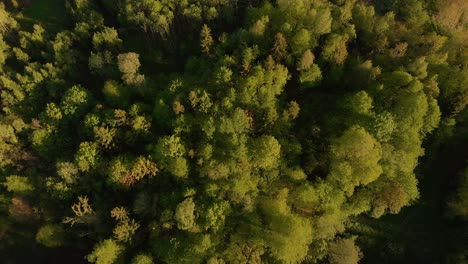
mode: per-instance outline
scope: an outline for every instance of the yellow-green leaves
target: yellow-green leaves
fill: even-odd
[[[332,144],[330,153],[331,159],[329,179],[339,186],[350,195],[353,193],[355,187],[361,185],[366,185],[376,180],[382,174],[383,170],[379,163],[382,156],[382,150],[380,145],[363,127],[354,126],[347,130]]]
[[[277,140],[272,136],[266,136],[266,135],[252,141],[250,151],[252,161],[253,165],[261,169],[271,169],[275,168],[279,165],[279,161],[281,152],[281,146]]]
[[[193,228],[195,224],[195,204],[192,198],[187,198],[177,206],[175,213],[175,219],[177,223],[177,227],[182,230],[189,230]]]
[[[122,245],[118,244],[115,240],[111,239],[107,239],[95,245],[94,249],[91,254],[87,255],[86,258],[89,262],[99,264],[114,264],[117,259],[122,252],[124,248]]]
[[[6,182],[2,184],[8,189],[6,190],[10,192],[21,193],[28,193],[34,190],[34,185],[33,187],[32,183],[28,177],[24,176],[21,176],[14,175],[6,177]]]
[[[211,51],[214,41],[212,36],[211,33],[211,29],[205,24],[204,24],[201,31],[200,36],[200,46],[202,51],[205,55],[209,55]]]
[[[359,247],[355,245],[354,239],[349,238],[347,239],[339,239],[330,243],[329,246],[329,254],[328,258],[331,264],[357,264],[362,257],[362,253]]]
[[[299,263],[304,260],[307,253],[307,249],[312,240],[312,226],[309,220],[292,213],[286,202],[288,192],[282,189],[276,198],[270,198],[266,199],[261,202],[261,209],[265,216],[266,225],[264,231],[264,240],[267,246],[271,247],[271,252],[274,257],[285,263]]]
[[[47,247],[54,248],[62,246],[64,242],[65,238],[64,229],[59,225],[52,224],[48,224],[43,226],[37,231],[36,236],[36,241],[41,244]]]

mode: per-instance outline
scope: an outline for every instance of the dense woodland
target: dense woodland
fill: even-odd
[[[95,263],[99,264],[204,263],[212,264],[265,263],[468,263],[468,109],[468,2],[464,0],[71,0],[5,0],[0,2],[0,250],[1,263]],[[427,238],[398,228],[408,213],[422,217],[414,225],[415,229],[429,222]],[[437,204],[429,216],[416,209],[427,204]]]

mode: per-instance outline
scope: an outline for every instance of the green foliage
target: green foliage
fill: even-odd
[[[109,149],[113,147],[114,146],[113,139],[114,138],[116,133],[116,129],[104,127],[95,127],[94,129],[95,139],[98,144],[107,149]]]
[[[111,215],[114,219],[118,221],[118,222],[114,229],[113,228],[113,233],[115,240],[122,242],[130,242],[133,236],[137,230],[140,226],[134,219],[130,219],[127,212],[125,208],[121,207],[116,207],[111,211]]]
[[[99,156],[99,149],[97,144],[96,143],[88,142],[83,142],[81,143],[80,143],[78,151],[76,153],[75,157],[75,161],[80,171],[87,172],[91,170],[92,169],[96,169],[98,164]]]
[[[252,25],[249,31],[250,31],[251,34],[257,37],[259,37],[263,36],[266,30],[266,28],[269,22],[269,17],[267,16],[263,16]]]
[[[131,158],[127,156],[118,156],[109,163],[109,169],[108,171],[109,177],[108,181],[114,184],[120,184],[123,180],[131,168]]]
[[[150,255],[140,254],[138,255],[136,255],[132,260],[131,264],[152,264],[154,263],[152,257]]]
[[[124,74],[135,74],[138,70],[140,68],[139,55],[140,54],[132,53],[127,53],[123,54],[118,55],[118,62],[119,70]]]
[[[104,86],[102,92],[106,101],[111,105],[114,106],[126,107],[129,103],[130,92],[127,87],[120,85],[118,82],[111,80],[104,82]]]
[[[36,241],[41,244],[42,244],[47,247],[53,248],[62,246],[64,242],[65,237],[64,236],[64,232],[61,226],[49,224],[41,227],[36,234]]]
[[[209,55],[213,44],[214,42],[212,37],[210,28],[205,24],[204,24],[201,31],[200,36],[200,45],[201,49],[204,54]]]
[[[123,250],[123,246],[119,245],[118,243],[111,239],[107,239],[95,245],[93,252],[90,254],[86,256],[86,258],[89,262],[99,264],[111,264],[115,262]]]
[[[206,91],[202,91],[199,90],[195,91],[191,91],[188,98],[191,104],[192,108],[198,111],[205,113],[207,113],[212,105],[213,104],[210,98],[210,96]]]
[[[74,163],[68,162],[58,162],[56,165],[57,174],[66,182],[69,183],[74,183],[77,179],[78,173],[78,169]]]
[[[366,185],[376,180],[383,172],[379,162],[382,157],[382,151],[381,146],[364,128],[355,126],[345,131],[341,137],[337,139],[331,147],[331,163],[329,179],[340,184],[341,188],[351,195],[355,187],[361,185]]]
[[[339,65],[344,63],[348,55],[347,46],[347,42],[349,38],[347,35],[343,36],[342,35],[332,34],[327,39],[325,43],[321,54],[322,56],[325,60]]]
[[[348,108],[356,113],[364,115],[370,115],[373,107],[372,102],[373,104],[373,101],[371,97],[364,91],[360,91],[352,96],[349,100],[348,103],[349,107]]]
[[[128,53],[120,54],[117,57],[118,62],[118,67],[120,71],[123,75],[122,76],[122,80],[128,85],[141,85],[144,81],[144,75],[138,74],[138,71],[141,65],[139,59],[139,54],[132,52]]]
[[[0,197],[0,253],[6,263],[27,263],[17,251],[29,247],[35,262],[62,260],[61,250],[43,253],[44,247],[31,247],[37,229],[36,241],[48,247],[66,246],[71,256],[93,251],[85,259],[97,263],[179,263],[319,263],[326,261],[333,263],[357,263],[361,257],[359,246],[364,249],[388,234],[362,234],[357,238],[348,238],[371,220],[362,214],[376,218],[397,213],[404,207],[418,202],[425,175],[425,164],[438,164],[440,157],[435,155],[449,140],[451,146],[464,146],[464,122],[468,100],[468,58],[465,19],[467,5],[458,0],[439,1],[271,0],[259,1],[197,0],[62,0],[20,1],[0,2],[0,180],[5,192]],[[459,222],[465,221],[465,177],[448,201],[449,215]],[[414,233],[403,230],[394,233],[407,239]],[[467,160],[460,150],[453,160]],[[451,160],[448,167],[458,170],[465,165],[452,166]],[[438,171],[438,175],[454,174],[449,171]],[[428,204],[424,189],[420,197]],[[67,229],[56,224],[60,218]],[[378,231],[388,225],[375,225]]]
[[[8,189],[6,190],[10,192],[21,193],[26,193],[30,192],[34,190],[34,187],[31,182],[29,178],[24,176],[19,176],[14,175],[6,177],[6,181],[3,185]]]
[[[85,89],[80,86],[74,86],[67,90],[62,98],[60,105],[63,115],[71,119],[84,114],[91,100],[89,92]]]
[[[84,196],[79,196],[78,198],[78,202],[72,205],[72,209],[75,215],[76,216],[70,217],[65,217],[63,221],[61,222],[66,223],[72,225],[72,226],[77,223],[88,223],[92,221],[95,214],[94,210],[92,208],[89,204],[88,197]]]
[[[229,214],[231,210],[230,205],[227,201],[222,201],[220,202],[215,204],[208,209],[205,216],[206,220],[206,229],[210,229],[214,232],[219,232],[224,227],[226,218],[228,214]]]
[[[161,138],[155,148],[155,158],[159,160],[163,167],[177,177],[183,178],[187,176],[188,171],[188,167],[186,159],[184,158],[186,150],[184,146],[182,145],[181,138],[173,135]]]
[[[301,71],[305,71],[311,68],[314,62],[315,57],[314,57],[313,53],[309,50],[306,50],[302,56],[300,60],[297,68]]]
[[[279,32],[275,36],[275,40],[274,45],[272,51],[274,58],[278,61],[280,61],[285,58],[287,51],[287,49],[286,51],[288,45],[286,40],[283,34]]]
[[[117,31],[113,28],[108,28],[106,27],[100,32],[95,33],[92,40],[94,49],[97,50],[111,50],[120,49],[118,48],[122,45],[122,41],[118,36],[118,35]]]
[[[298,181],[306,180],[307,176],[303,170],[301,168],[297,167],[297,168],[287,170],[286,172],[287,176],[288,176],[292,179]]]
[[[312,230],[310,222],[305,218],[300,217],[292,213],[289,207],[286,203],[286,197],[287,193],[283,189],[276,200],[268,199],[263,202],[261,207],[266,217],[268,229],[265,232],[265,241],[268,246],[271,247],[272,255],[276,258],[286,263],[295,263],[303,261],[307,253],[307,249],[312,239]]]
[[[195,204],[192,198],[187,198],[187,199],[180,203],[177,207],[175,213],[175,219],[177,223],[177,227],[182,230],[189,230],[193,228],[195,224]]]
[[[303,87],[311,87],[316,86],[318,82],[322,79],[322,73],[319,67],[315,64],[313,64],[310,69],[309,69],[305,71],[300,74],[300,81]]]
[[[384,113],[377,114],[375,117],[374,126],[372,130],[374,134],[374,135],[379,142],[386,142],[390,140],[391,140],[393,133],[396,129],[396,124],[392,114],[388,112],[382,112]]]
[[[230,262],[235,263],[240,263],[245,264],[249,263],[258,264],[262,263],[262,258],[265,254],[265,249],[261,242],[254,240],[250,240],[245,243],[240,243],[239,239],[235,240],[234,240],[229,244],[229,248],[226,250],[224,258],[219,259],[220,258],[213,258],[209,260],[209,263],[216,263],[216,264]]]
[[[251,151],[252,163],[256,166],[262,169],[273,169],[279,165],[279,160],[281,152],[281,146],[276,139],[272,136],[263,136],[257,139],[252,142],[252,146],[250,150]]]
[[[153,33],[158,33],[163,35],[169,31],[169,27],[172,22],[174,16],[173,9],[175,5],[174,1],[164,1],[164,2],[155,0],[141,1],[128,0],[124,2],[124,12],[126,20],[131,23],[140,26],[145,32],[149,31]]]
[[[355,244],[354,239],[347,238],[349,239],[339,239],[329,244],[329,255],[328,260],[329,258],[330,263],[337,264],[357,264],[361,258],[362,254],[359,248]]]
[[[9,55],[9,50],[10,48],[4,40],[2,35],[0,35],[0,65],[3,65],[8,57]],[[28,57],[27,54],[21,53],[25,55],[22,56]]]
[[[4,33],[17,27],[18,25],[17,21],[12,17],[10,13],[6,10],[5,5],[6,4],[2,3],[0,5],[0,34],[4,34]]]

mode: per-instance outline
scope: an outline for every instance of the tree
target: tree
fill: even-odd
[[[126,176],[129,172],[131,169],[132,163],[132,159],[130,156],[126,155],[121,155],[114,158],[114,159],[109,162],[108,177],[108,183],[117,185],[121,185]]]
[[[63,116],[61,111],[59,107],[54,103],[50,103],[48,104],[47,104],[45,112],[43,113],[43,117],[41,118],[44,122],[45,123],[52,127],[57,127],[61,120]]]
[[[275,36],[275,38],[274,45],[272,50],[273,56],[278,63],[286,57],[287,50],[287,42],[284,36],[281,32],[278,32]]]
[[[242,67],[244,72],[248,72],[251,68],[252,65],[251,65],[255,59],[255,50],[250,47],[242,51]]]
[[[107,103],[108,103],[112,106],[126,108],[124,107],[128,107],[129,103],[129,99],[131,99],[131,93],[129,89],[125,86],[124,86],[113,80],[109,80],[104,83],[104,86],[102,92]]]
[[[94,33],[92,40],[94,49],[98,51],[105,50],[113,51],[114,50],[118,51],[122,44],[122,40],[119,38],[117,30],[115,28],[111,28],[105,27],[102,31]]]
[[[10,55],[9,53],[10,47],[4,40],[2,35],[0,35],[0,66],[3,66],[6,60],[9,56]],[[28,57],[26,54],[25,57]]]
[[[95,245],[93,252],[90,254],[86,256],[86,258],[89,262],[99,264],[111,264],[115,262],[123,250],[123,246],[118,244],[118,243],[111,239],[107,239]]]
[[[306,213],[310,213],[314,211],[319,209],[319,196],[317,192],[313,186],[309,184],[305,183],[300,185],[299,187],[295,189],[291,195],[291,199],[294,206],[300,212]]]
[[[297,263],[303,261],[307,253],[307,249],[312,241],[312,230],[310,222],[306,219],[298,216],[292,213],[289,207],[286,203],[287,191],[281,189],[280,193],[276,199],[266,199],[262,201],[261,208],[266,218],[267,223],[265,233],[265,239],[264,240],[267,246],[271,247],[271,252],[274,257],[279,260],[286,263]]]
[[[13,175],[11,176],[6,177],[6,181],[3,185],[8,189],[6,190],[10,192],[21,193],[29,193],[34,190],[34,187],[28,177],[22,176]]]
[[[159,161],[163,168],[167,170],[177,177],[183,178],[187,176],[188,172],[188,165],[186,160],[184,157],[186,153],[185,147],[182,143],[181,138],[174,135],[161,138],[156,146],[154,155],[155,159]]]
[[[0,35],[2,35],[6,32],[17,27],[18,25],[17,21],[12,17],[6,9],[4,3],[0,3]]]
[[[376,180],[383,172],[382,168],[379,163],[382,157],[382,149],[380,144],[362,127],[354,126],[345,131],[341,137],[332,144],[330,152],[331,156],[330,172],[328,179],[334,182],[343,188],[348,194],[352,194],[355,186],[366,185]]]
[[[373,127],[371,131],[372,131],[376,139],[380,142],[387,142],[392,139],[393,134],[397,127],[397,125],[392,114],[388,112],[385,111],[376,115],[373,123]]]
[[[130,186],[134,184],[142,179],[147,176],[153,177],[157,174],[159,170],[157,169],[156,164],[149,160],[149,159],[139,156],[135,161],[130,171],[126,171],[124,177],[119,179],[121,184],[125,186]],[[180,169],[179,167],[176,168]],[[179,175],[178,173],[177,176]]]
[[[195,224],[195,204],[192,198],[187,198],[177,206],[175,213],[175,219],[177,223],[177,227],[182,230],[189,230],[193,228]]]
[[[124,53],[117,56],[118,63],[118,67],[120,71],[123,75],[122,76],[122,80],[128,85],[141,85],[144,81],[144,75],[138,74],[138,71],[140,67],[139,54],[132,52]]]
[[[100,145],[106,149],[112,149],[115,144],[113,141],[114,138],[116,133],[116,129],[115,128],[101,127],[95,127],[94,130],[94,134],[96,142]]]
[[[303,87],[313,87],[317,85],[318,83],[322,78],[322,72],[318,65],[314,64],[312,64],[311,68],[301,73],[299,79]]]
[[[314,56],[312,52],[308,49],[303,54],[299,62],[298,61],[298,65],[297,69],[301,71],[304,71],[310,69],[314,62],[315,57]]]
[[[363,91],[360,91],[350,97],[347,103],[348,104],[348,108],[355,112],[356,113],[364,115],[372,115],[373,101],[372,99],[367,92]]]
[[[322,50],[322,56],[325,60],[335,64],[339,65],[343,64],[348,55],[347,46],[347,42],[349,38],[346,34],[345,36],[335,34],[331,34],[327,39]]]
[[[397,10],[404,20],[405,19],[409,26],[415,29],[415,30],[423,26],[429,19],[429,15],[426,10],[422,2],[415,0],[410,0],[406,2],[400,1],[396,1],[395,5]]]
[[[131,264],[154,264],[153,259],[151,256],[152,255],[140,254],[138,255],[136,255],[132,260]]]
[[[308,50],[311,45],[311,34],[308,30],[304,29],[300,29],[293,37],[291,43],[291,51],[295,54],[300,56],[302,54]]]
[[[189,92],[189,98],[188,98],[191,104],[192,108],[203,113],[207,113],[209,111],[210,107],[212,107],[213,103],[210,97],[210,94],[203,90],[204,91],[198,90],[194,91]]]
[[[119,54],[118,57],[118,66],[120,71],[124,74],[133,74],[137,73],[140,67],[139,54],[132,52],[128,53]]]
[[[214,42],[211,33],[211,29],[205,24],[204,24],[201,31],[200,36],[200,45],[202,52],[206,55],[210,55],[211,50]]]
[[[442,27],[447,30],[452,31],[460,30],[463,23],[467,18],[463,19],[463,14],[468,10],[468,6],[465,1],[457,0],[451,0],[446,2],[436,1],[437,9],[437,14],[434,16]]]
[[[75,155],[75,161],[79,169],[84,172],[88,172],[92,169],[96,169],[99,163],[100,156],[99,149],[97,144],[93,142],[84,142],[80,143],[79,148]]]
[[[90,69],[92,73],[102,76],[112,76],[116,75],[115,58],[112,53],[106,50],[107,51],[99,52],[91,52],[88,62],[89,69]]]
[[[281,146],[277,140],[272,136],[262,136],[252,142],[252,146],[250,149],[252,160],[253,165],[259,168],[264,169],[272,169],[278,166],[281,152]]]
[[[223,259],[217,259],[213,258],[209,260],[209,263],[218,264],[226,263],[224,261],[225,259],[227,263],[254,264],[258,264],[262,263],[262,256],[265,256],[266,251],[264,243],[260,240],[249,239],[246,243],[243,237],[236,236],[232,239],[224,253]]]
[[[95,212],[89,204],[88,201],[89,203],[88,197],[84,196],[79,196],[78,198],[78,202],[72,205],[72,209],[75,215],[74,217],[65,217],[63,221],[61,222],[66,223],[73,225],[76,223],[87,223],[93,220],[93,216],[95,215]]]
[[[250,31],[251,34],[257,37],[260,37],[264,35],[267,25],[269,22],[269,17],[267,16],[263,16],[262,18],[258,20],[251,26],[249,31]]]
[[[65,237],[64,236],[64,231],[61,226],[52,224],[48,224],[41,227],[36,234],[36,241],[41,244],[42,244],[47,247],[53,248],[62,246],[64,242]]]
[[[90,103],[91,97],[90,93],[84,88],[78,85],[76,85],[67,90],[62,98],[60,105],[63,115],[69,119],[72,119],[76,117],[84,114],[87,108]]]
[[[113,231],[114,239],[121,242],[128,242],[132,240],[132,238],[136,231],[140,226],[134,219],[129,218],[127,210],[123,207],[117,207],[111,210],[111,217],[118,221],[118,222]]]
[[[56,165],[56,170],[58,175],[67,183],[71,184],[76,182],[78,175],[79,172],[77,167],[74,163],[70,162],[57,162]]]
[[[416,179],[414,175],[403,175],[403,176],[393,180],[380,181],[376,182],[374,186],[372,186],[373,192],[376,194],[372,201],[372,207],[371,216],[377,218],[388,212],[395,214],[399,212],[401,208],[409,203],[412,199],[416,199],[419,195],[418,190],[416,184]]]
[[[231,211],[230,205],[229,202],[225,201],[221,201],[221,202],[213,204],[214,205],[210,206],[206,212],[205,218],[206,224],[205,229],[209,229],[213,231],[214,232],[220,232],[224,227],[226,218]]]
[[[353,238],[348,238],[346,239],[339,239],[329,244],[329,254],[328,258],[331,264],[357,264],[362,257],[362,254],[359,248],[355,244]]]
[[[68,251],[89,249],[88,261],[98,263],[152,263],[157,260],[166,263],[356,263],[361,256],[349,233],[358,233],[364,243],[370,234],[363,227],[375,220],[361,217],[364,213],[374,218],[396,213],[419,198],[419,178],[427,162],[436,164],[447,142],[457,147],[450,160],[451,168],[459,168],[464,140],[466,106],[468,102],[468,47],[465,10],[468,5],[457,0],[410,0],[363,1],[351,0],[242,0],[70,0],[40,13],[41,1],[9,0],[0,2],[0,186],[0,254],[4,263],[25,262],[18,247],[37,242],[30,255],[39,263],[55,258],[63,252],[46,248],[66,245]],[[444,224],[465,221],[465,184],[461,183],[447,204],[451,217]],[[373,232],[384,233],[380,224],[372,224]],[[58,218],[66,227],[56,224]],[[436,131],[442,118],[442,128]]]
[[[129,23],[137,25],[142,28],[145,32],[156,33],[160,34],[161,36],[165,36],[169,31],[171,25],[174,18],[174,14],[173,9],[174,11],[176,3],[173,1],[168,1],[164,2],[157,0],[138,1],[130,0],[125,2],[122,10],[123,16]]]

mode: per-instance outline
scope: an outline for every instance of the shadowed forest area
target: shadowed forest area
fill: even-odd
[[[5,0],[0,2],[0,255],[2,263],[184,264],[319,263],[344,264],[369,263],[468,263],[468,2],[463,0]]]

